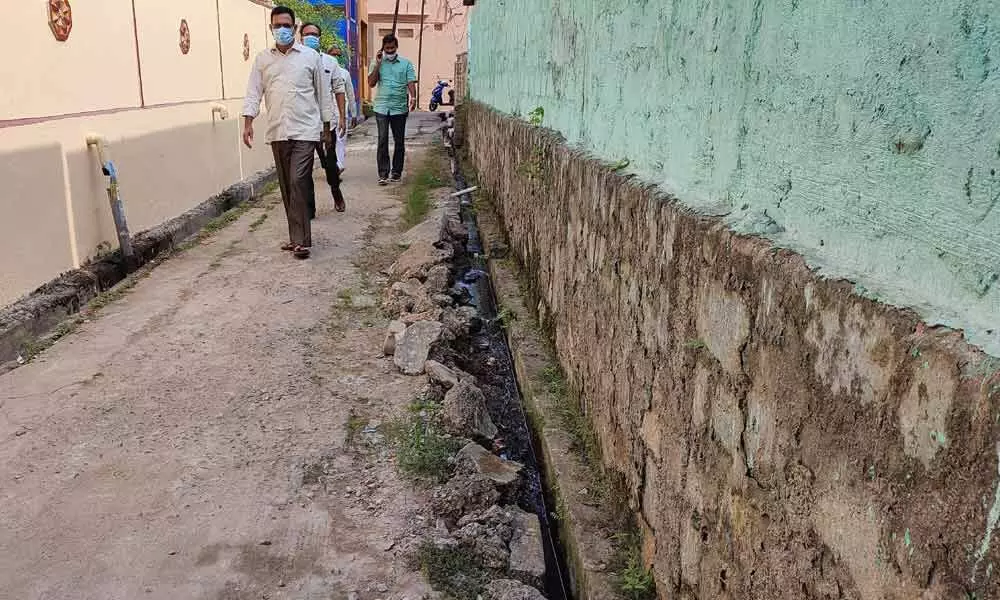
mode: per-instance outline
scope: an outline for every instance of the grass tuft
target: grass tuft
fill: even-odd
[[[262,226],[268,217],[267,212],[263,213],[249,225],[249,231],[255,231]]]
[[[431,543],[426,542],[418,548],[416,559],[420,569],[429,583],[438,591],[455,600],[466,600],[481,597],[486,586],[496,574],[482,566],[469,549],[458,547],[438,547]]]
[[[387,428],[387,437],[393,441],[396,448],[397,467],[402,474],[413,479],[431,482],[443,482],[451,475],[454,466],[452,459],[461,446],[461,441],[444,432],[438,421],[438,405],[422,397],[413,402],[407,415],[390,423]]]
[[[404,205],[403,220],[406,226],[411,227],[423,221],[431,210],[432,204],[432,191],[436,189],[449,186],[445,174],[448,168],[442,150],[436,146],[428,150],[423,161],[414,174],[404,193]]]
[[[635,533],[626,533],[615,536],[616,546],[616,553],[614,569],[617,573],[616,583],[622,596],[628,600],[656,600],[655,581],[651,571],[645,567],[641,555],[641,540],[639,535]]]

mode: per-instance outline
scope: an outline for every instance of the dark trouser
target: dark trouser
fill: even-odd
[[[405,134],[405,128],[408,114],[392,115],[385,115],[376,113],[376,117],[378,129],[378,145],[377,158],[379,177],[386,178],[390,175],[389,146],[388,136],[390,128],[394,139],[394,149],[392,158],[391,171],[392,175],[401,175],[404,166],[405,150],[404,142]]]
[[[289,229],[289,239],[292,244],[311,247],[311,230],[308,212],[308,203],[312,195],[312,183],[314,155],[317,142],[297,141],[282,141],[271,143],[283,202]]]
[[[320,159],[320,163],[326,174],[326,181],[330,185],[333,198],[338,211],[342,211],[345,201],[340,187],[341,183],[340,169],[337,163],[336,153],[334,148],[327,149],[321,144],[317,146],[317,153]],[[311,218],[315,218],[316,208],[315,193],[310,195],[309,213]]]

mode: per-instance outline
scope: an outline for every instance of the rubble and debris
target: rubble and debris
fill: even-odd
[[[514,517],[512,522],[513,532],[510,544],[509,570],[511,575],[524,582],[536,587],[542,585],[546,569],[540,522],[537,516],[514,508]]]
[[[521,463],[502,459],[494,455],[478,444],[470,443],[459,450],[456,460],[459,469],[463,469],[483,475],[495,483],[498,487],[503,488],[516,484],[519,474],[523,467]]]
[[[432,294],[442,294],[448,291],[451,275],[451,270],[448,265],[440,264],[433,267],[429,270],[426,280],[424,283],[427,291]]]
[[[441,320],[445,330],[444,340],[449,341],[463,338],[480,329],[482,325],[482,322],[474,308],[469,306],[460,306],[456,308],[449,308],[442,311],[441,316]]]
[[[441,322],[434,321],[419,321],[409,326],[396,344],[394,355],[394,362],[400,371],[408,375],[419,375],[423,373],[431,346],[440,338],[442,330]]]
[[[497,435],[498,431],[488,412],[485,397],[480,389],[469,381],[460,381],[458,385],[451,388],[444,397],[443,408],[443,417],[446,428],[454,434],[469,437],[477,437],[491,440]]]
[[[446,389],[451,389],[459,384],[459,376],[454,370],[434,360],[428,360],[425,364],[425,371],[428,375],[431,381],[440,384]]]
[[[403,314],[400,318],[401,321],[408,325],[421,321],[440,321],[443,312],[438,308],[433,309],[419,313]]]
[[[396,347],[408,327],[404,322],[397,320],[392,320],[389,324],[383,346],[383,355],[390,356],[394,355]]]
[[[477,473],[469,472],[463,472],[455,475],[447,482],[435,488],[431,501],[431,508],[434,515],[443,519],[447,523],[456,524],[465,515],[482,510],[497,503],[501,497],[493,481]]]
[[[485,588],[484,600],[545,600],[544,596],[536,589],[526,585],[518,581],[506,579],[492,581]]]
[[[436,306],[418,279],[413,278],[394,283],[388,290],[386,299],[383,305],[386,311],[393,316],[407,313],[417,313],[435,309]]]

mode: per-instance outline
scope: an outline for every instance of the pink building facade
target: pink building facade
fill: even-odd
[[[399,0],[399,14],[397,22],[397,34],[400,44],[400,53],[418,66],[420,106],[421,110],[427,110],[432,90],[440,79],[454,86],[456,57],[468,49],[468,16],[472,7],[464,6],[460,0]],[[368,6],[370,54],[373,58],[381,45],[381,38],[392,30],[393,17],[396,0],[368,0]],[[423,3],[423,49],[419,53],[419,44],[421,32],[421,7]]]

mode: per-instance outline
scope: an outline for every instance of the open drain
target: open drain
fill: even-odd
[[[549,512],[541,458],[535,452],[536,443],[525,413],[512,357],[502,325],[495,295],[488,271],[470,191],[459,196],[461,220],[468,233],[464,254],[455,257],[457,285],[467,292],[482,324],[466,341],[468,348],[457,348],[455,359],[459,367],[478,378],[485,395],[489,412],[501,433],[495,442],[494,452],[505,459],[516,461],[524,465],[525,482],[516,499],[521,509],[535,514],[539,518],[546,564],[545,595],[551,600],[572,600],[571,589],[564,554],[558,537],[558,524]],[[446,139],[456,191],[468,189],[446,127]]]

